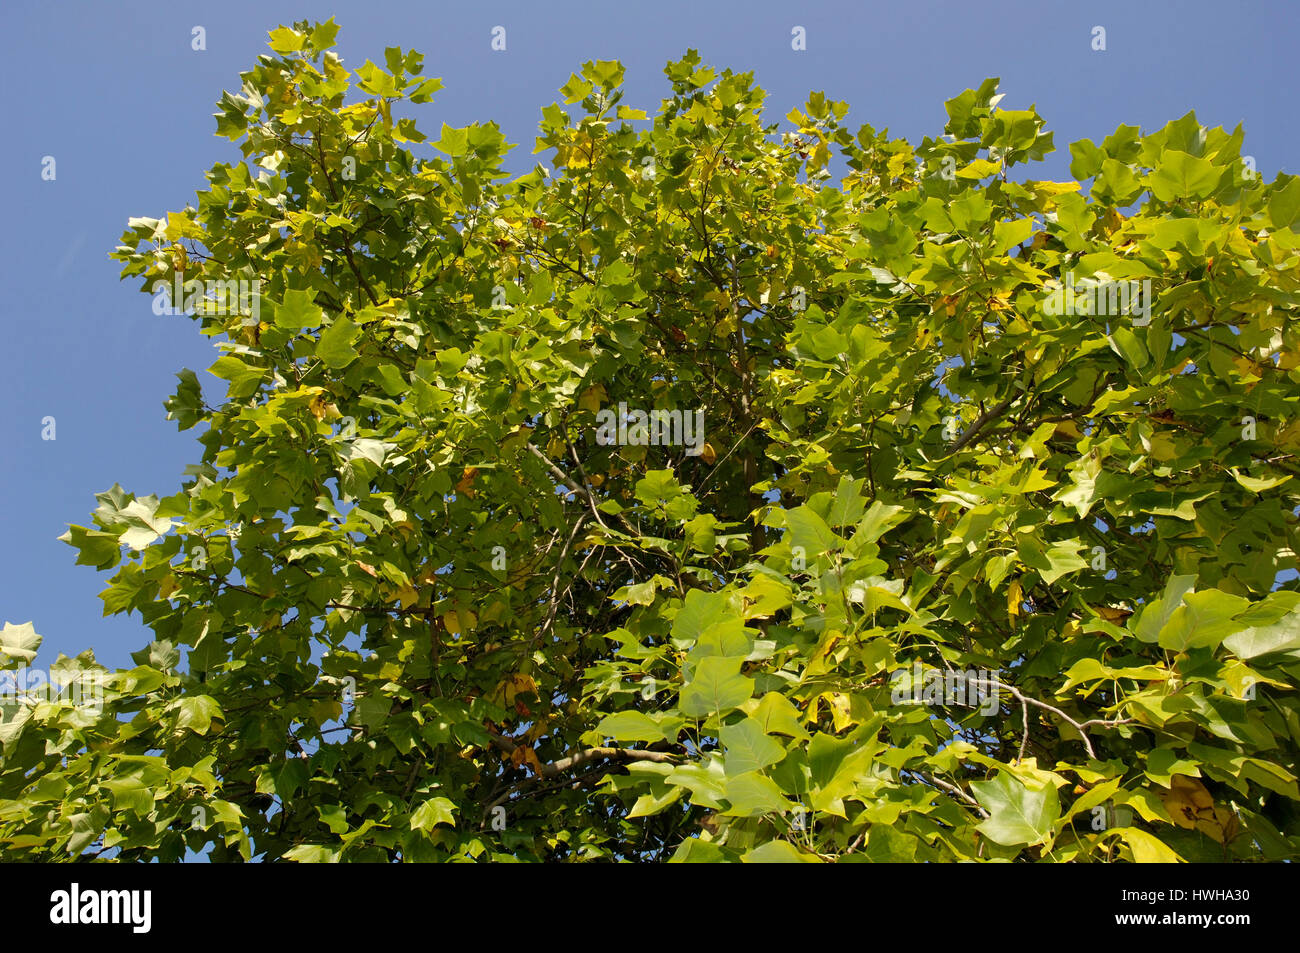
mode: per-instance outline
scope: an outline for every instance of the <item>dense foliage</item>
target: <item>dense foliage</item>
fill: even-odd
[[[148,295],[191,281],[260,281],[256,312],[191,300],[194,321],[222,349],[209,381],[183,370],[167,417],[198,432],[203,455],[174,496],[102,492],[92,525],[68,530],[79,562],[112,571],[104,612],[139,613],[156,637],[128,671],[103,672],[89,652],[54,668],[103,674],[102,711],[61,699],[5,707],[0,732],[0,846],[6,859],[179,859],[211,844],[213,860],[1255,860],[1299,857],[1300,599],[1294,577],[1300,464],[1300,179],[1265,180],[1241,154],[1242,133],[1205,128],[1190,114],[1148,135],[1124,125],[1101,143],[1072,143],[1069,182],[1033,180],[1027,169],[1054,147],[1036,111],[1000,109],[994,79],[949,101],[943,135],[917,145],[844,122],[848,106],[814,93],[779,132],[750,73],[714,72],[693,53],[666,68],[672,92],[652,118],[621,103],[622,66],[589,62],[542,112],[537,148],[551,163],[519,177],[501,170],[508,146],[494,123],[448,128],[427,145],[413,117],[441,86],[398,48],[350,73],[331,50],[337,28],[330,22],[274,30],[271,50],[219,104],[217,133],[239,144],[244,160],[214,165],[194,208],[131,222],[116,256]],[[9,625],[0,639],[6,669],[33,664],[39,639],[30,627]],[[681,412],[681,432],[647,433],[652,410]]]

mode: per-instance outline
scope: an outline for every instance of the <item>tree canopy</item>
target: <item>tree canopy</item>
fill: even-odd
[[[509,144],[491,121],[424,136],[414,118],[440,88],[416,53],[394,48],[350,71],[335,54],[333,22],[281,27],[215,117],[243,159],[213,166],[195,204],[160,218],[132,218],[115,256],[144,292],[185,312],[222,352],[205,378],[183,369],[166,417],[195,432],[202,452],[173,496],[100,492],[91,525],[68,528],[78,562],[109,572],[104,613],[138,613],[154,635],[130,669],[107,671],[88,652],[50,667],[103,680],[101,707],[55,698],[6,706],[0,729],[0,847],[7,859],[177,860],[211,845],[212,860],[1145,861],[1272,860],[1299,857],[1300,591],[1294,578],[1300,465],[1300,178],[1265,179],[1241,153],[1243,131],[1204,128],[1191,113],[1151,133],[1124,124],[1102,142],[1071,143],[1068,182],[1031,177],[1055,143],[1035,109],[1003,109],[992,78],[948,101],[943,132],[918,144],[845,122],[848,106],[819,92],[775,122],[751,73],[712,70],[693,51],[665,68],[672,92],[651,115],[622,103],[623,66],[589,61],[543,110],[535,149],[549,161],[520,176],[503,171]],[[7,625],[0,640],[5,671],[36,663],[33,627]]]

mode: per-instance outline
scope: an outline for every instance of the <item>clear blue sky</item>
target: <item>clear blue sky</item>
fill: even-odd
[[[0,164],[0,192],[8,217],[0,235],[4,359],[0,382],[0,520],[0,621],[32,622],[46,640],[37,664],[92,647],[105,664],[120,665],[149,639],[138,618],[103,619],[98,594],[107,576],[73,563],[76,552],[56,539],[69,522],[88,524],[94,493],[117,483],[139,495],[176,493],[186,465],[199,459],[195,430],[179,434],[161,409],[182,366],[204,374],[218,354],[189,319],[153,316],[150,297],[119,281],[109,255],[130,216],[159,216],[191,201],[206,168],[237,156],[234,144],[214,138],[214,102],[265,49],[266,32],[282,23],[336,16],[344,62],[353,67],[397,44],[426,54],[426,75],[443,77],[446,89],[417,115],[426,132],[493,118],[519,147],[511,156],[513,169],[530,165],[536,122],[568,75],[588,58],[621,59],[627,67],[627,104],[653,111],[667,88],[662,66],[692,46],[713,66],[755,71],[777,119],[816,89],[851,103],[850,123],[870,122],[916,142],[943,129],[943,101],[988,76],[1001,76],[1008,108],[1037,104],[1059,146],[1040,177],[1065,176],[1069,141],[1103,137],[1123,122],[1151,129],[1194,108],[1203,123],[1246,128],[1246,148],[1265,177],[1300,170],[1300,133],[1293,96],[1300,7],[1286,0],[1233,4],[1155,0],[1073,3],[1051,0],[976,3],[915,0],[776,3],[763,0],[641,3],[577,2],[259,2],[191,3],[7,0],[0,16],[0,67],[9,113]],[[806,27],[807,51],[790,50],[791,27]],[[491,29],[506,26],[507,51],[490,50]],[[191,51],[191,27],[205,27],[207,51]],[[43,182],[40,163],[47,154],[57,161],[57,179]],[[1091,50],[1091,29],[1106,28],[1107,51]],[[41,419],[55,416],[58,439],[43,442]]]

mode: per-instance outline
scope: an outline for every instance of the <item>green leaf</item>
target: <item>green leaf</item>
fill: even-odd
[[[1037,569],[1045,584],[1051,585],[1064,576],[1089,567],[1088,561],[1077,554],[1084,544],[1077,539],[1054,542],[1045,552],[1038,549],[1036,545],[1029,547],[1022,546],[1020,553],[1022,560],[1028,565]]]
[[[1029,238],[1033,231],[1034,219],[1030,218],[1022,218],[1011,221],[994,223],[992,251],[996,254],[1001,254],[1023,243]]]
[[[270,38],[269,47],[277,53],[288,53],[302,50],[306,42],[306,37],[302,34],[285,26],[281,26],[269,33]]]
[[[599,734],[621,741],[630,741],[653,742],[669,740],[660,724],[643,712],[635,711],[622,711],[604,717],[596,729]]]
[[[747,863],[821,863],[820,859],[799,850],[787,841],[780,840],[766,842],[757,847],[747,851],[741,857],[742,862]]]
[[[683,606],[678,612],[672,624],[672,635],[675,642],[682,648],[688,648],[696,642],[704,631],[729,618],[737,617],[738,613],[731,605],[727,594],[707,592],[697,589],[691,589],[686,594]]]
[[[317,810],[321,820],[333,834],[346,834],[350,828],[346,818],[347,813],[341,805],[334,804],[318,806]]]
[[[430,143],[433,147],[446,154],[453,157],[463,156],[467,150],[469,129],[465,128],[455,129],[444,123],[442,127],[440,140]]]
[[[1158,199],[1165,202],[1188,199],[1201,200],[1209,197],[1216,190],[1222,173],[1209,161],[1175,150],[1166,150],[1160,157],[1159,167],[1147,180],[1148,187]]]
[[[1294,226],[1300,219],[1300,176],[1285,176],[1286,184],[1280,187],[1275,186],[1269,198],[1268,207],[1269,218],[1275,229],[1282,229]]]
[[[726,856],[719,847],[714,844],[695,837],[688,837],[680,845],[670,860],[671,863],[714,863],[725,862]]]
[[[1223,638],[1223,646],[1240,658],[1249,660],[1268,655],[1295,651],[1300,648],[1300,608],[1292,611],[1274,623],[1245,629]]]
[[[222,709],[213,697],[206,695],[194,695],[179,699],[174,706],[176,714],[176,729],[192,731],[200,735],[206,735],[212,726],[212,722],[223,719]]]
[[[102,823],[97,815],[92,812],[81,812],[69,815],[67,819],[72,833],[66,845],[65,849],[68,854],[75,857],[79,855],[93,844],[103,831]]]
[[[587,64],[584,68],[584,74],[590,76],[593,81],[603,89],[612,89],[622,84],[624,73],[624,66],[618,60],[598,60]]]
[[[448,798],[438,796],[430,798],[421,803],[412,814],[410,820],[410,829],[428,832],[440,824],[455,826],[454,814],[459,808]]]
[[[1007,771],[1001,771],[992,781],[971,781],[970,786],[980,804],[991,815],[978,825],[978,829],[993,841],[1004,846],[1035,845],[1047,842],[1052,836],[1053,827],[1060,815],[1059,800],[1054,786],[1047,784],[1041,790],[1031,791]]]
[[[738,618],[730,618],[711,626],[703,632],[688,654],[689,663],[693,665],[699,660],[712,656],[747,658],[753,649],[753,639],[745,628],[743,620]]]
[[[132,501],[121,512],[122,517],[129,522],[130,526],[120,537],[120,542],[137,551],[142,550],[160,538],[170,530],[173,525],[172,520],[154,516],[158,506],[157,498],[151,497]]]
[[[877,500],[872,502],[871,506],[856,527],[854,541],[861,543],[874,543],[892,528],[904,522],[911,514],[902,506],[884,504]]]
[[[259,384],[266,374],[266,368],[249,365],[235,356],[227,355],[218,359],[209,370],[214,376],[229,381],[228,394],[231,400],[238,400],[247,397],[255,392]]]
[[[1131,329],[1119,325],[1112,330],[1110,338],[1113,349],[1133,368],[1140,369],[1150,363],[1150,358],[1142,343]]]
[[[683,491],[670,470],[650,470],[636,485],[635,490],[636,498],[648,505],[661,504],[681,495]]]
[[[1238,630],[1240,626],[1234,622],[1234,617],[1248,607],[1248,601],[1214,588],[1198,592],[1189,592],[1183,596],[1183,603],[1174,610],[1158,633],[1157,642],[1161,647],[1178,651],[1216,646],[1225,638]]]
[[[306,290],[291,290],[285,292],[282,302],[274,308],[274,323],[278,327],[296,331],[304,328],[320,326],[323,319],[323,310],[314,301],[314,293]]]
[[[203,404],[200,384],[194,372],[186,367],[176,375],[181,381],[176,394],[163,403],[167,413],[167,419],[177,421],[179,430],[185,430],[195,425],[201,417],[203,410]]]
[[[802,547],[809,562],[826,557],[843,545],[844,540],[832,531],[823,518],[805,505],[785,512],[785,523],[790,533],[790,541],[792,546]]]
[[[891,827],[880,824],[873,824],[869,830],[863,850],[868,860],[874,863],[915,863],[918,842],[915,837],[898,831]]]
[[[778,692],[767,692],[751,712],[751,717],[766,734],[776,733],[802,740],[809,739],[809,734],[801,724],[798,711],[788,699]]]
[[[877,744],[873,739],[863,740],[860,731],[843,739],[822,732],[816,733],[808,747],[810,774],[809,802],[814,809],[842,817],[846,816],[843,800],[855,791],[859,783],[869,776],[871,763],[877,750]]]
[[[668,784],[681,786],[691,790],[691,802],[702,807],[721,810],[724,805],[726,778],[719,759],[711,758],[705,764],[691,763],[675,766],[665,779]]]
[[[780,813],[791,809],[796,806],[785,798],[779,787],[770,779],[755,771],[728,777],[725,787],[725,796],[730,805],[725,813],[729,816],[747,817],[770,813]]]
[[[640,795],[627,815],[627,819],[652,816],[661,812],[678,801],[684,792],[682,787],[672,787],[666,786],[656,793]]]
[[[21,737],[34,709],[26,704],[16,708],[0,706],[0,731],[0,745],[7,751],[15,745]]]
[[[18,625],[6,622],[0,633],[0,654],[6,656],[6,662],[10,659],[18,659],[27,663],[34,661],[43,638],[36,633],[31,622]]]
[[[314,353],[326,366],[332,369],[344,368],[357,358],[358,354],[353,344],[361,332],[346,316],[340,316],[328,327],[322,331]]]
[[[304,845],[296,846],[285,852],[281,857],[285,860],[301,863],[319,864],[324,863],[333,863],[338,861],[338,852],[321,845]]]
[[[334,19],[332,16],[328,21],[316,25],[310,35],[310,46],[314,52],[321,52],[334,46],[339,27],[334,23]]]
[[[692,717],[701,717],[716,713],[727,714],[752,696],[754,680],[740,675],[741,658],[712,656],[704,659],[696,666],[693,680],[683,688],[680,695],[680,708],[683,713]]]
[[[777,762],[785,756],[785,749],[779,742],[767,735],[759,721],[751,716],[735,724],[722,726],[719,736],[725,750],[725,763],[728,776],[759,770]]]
[[[1266,490],[1272,489],[1285,483],[1291,478],[1291,474],[1270,478],[1256,478],[1240,473],[1238,469],[1234,467],[1229,469],[1229,471],[1237,483],[1253,493],[1261,493]]]

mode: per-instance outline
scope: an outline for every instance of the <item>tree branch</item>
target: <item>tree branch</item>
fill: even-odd
[[[541,766],[541,776],[547,778],[553,778],[569,770],[597,760],[612,760],[622,762],[646,761],[657,763],[679,764],[683,756],[672,752],[610,747],[593,747],[580,750],[564,758]],[[489,732],[489,736],[497,747],[508,754],[512,754],[519,746],[511,740],[498,734]]]

